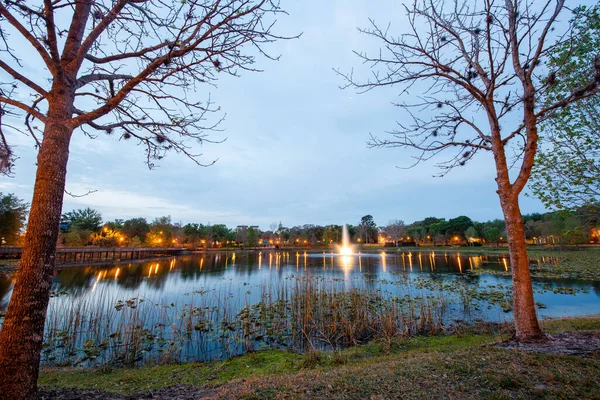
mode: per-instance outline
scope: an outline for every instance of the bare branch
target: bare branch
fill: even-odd
[[[74,194],[70,192],[65,189],[64,192],[68,195],[74,198],[79,198],[87,196],[96,192],[98,192],[98,190],[90,190],[83,194],[79,195]]]
[[[399,86],[406,102],[395,104],[408,116],[411,123],[398,123],[398,128],[390,132],[394,139],[378,139],[372,135],[368,146],[408,147],[420,152],[415,164],[438,156],[446,149],[472,149],[451,152],[452,156],[437,165],[446,173],[449,168],[464,165],[479,150],[493,151],[499,181],[505,182],[506,191],[517,197],[529,177],[537,146],[537,124],[552,112],[573,102],[596,94],[597,90],[595,81],[583,86],[569,96],[541,109],[536,109],[536,102],[545,84],[534,82],[534,71],[555,44],[549,44],[551,32],[564,6],[564,0],[549,0],[536,4],[529,0],[486,0],[479,2],[428,0],[414,0],[413,4],[405,6],[407,17],[405,33],[393,36],[390,24],[384,28],[369,20],[370,28],[359,30],[382,44],[378,54],[355,53],[371,68],[370,77],[357,81],[353,71],[346,73],[337,72],[344,80],[343,88],[353,87],[360,93],[384,86]],[[511,184],[505,151],[513,146],[516,151],[515,163],[519,164],[520,173]],[[570,27],[563,33],[552,33],[557,42],[567,39]],[[523,112],[522,122],[514,124],[516,111]],[[413,91],[422,95],[418,96],[410,95]]]
[[[16,157],[12,149],[9,145],[5,135],[3,122],[3,117],[6,112],[0,102],[0,173],[7,176],[11,176],[13,171],[12,171]]]
[[[91,74],[83,76],[77,79],[76,88],[78,89],[84,86],[89,83],[102,80],[107,81],[124,80],[128,80],[133,79],[133,76],[124,74],[106,74],[99,73],[95,74]]]
[[[4,17],[35,49],[42,59],[50,71],[55,71],[56,67],[52,60],[50,56],[44,48],[34,36],[13,16],[5,6],[0,3],[0,16]]]
[[[5,104],[11,105],[20,109],[27,112],[27,113],[31,114],[40,120],[44,122],[46,121],[46,116],[37,110],[18,101],[14,100],[10,98],[4,97],[0,95],[0,103],[7,103]]]
[[[22,75],[8,65],[4,61],[0,60],[0,68],[4,69],[5,71],[15,79],[31,88],[41,95],[41,96],[46,97],[47,93],[43,88],[26,77]]]
[[[276,60],[262,49],[262,45],[283,38],[272,32],[278,14],[283,13],[275,0],[190,0],[174,6],[158,0],[117,0],[113,2],[97,2],[86,0],[75,2],[45,1],[40,5],[25,5],[21,2],[8,0],[5,13],[14,12],[15,28],[11,32],[29,31],[30,39],[40,44],[52,66],[45,78],[53,84],[47,90],[30,76],[0,60],[0,71],[5,71],[14,82],[0,83],[0,102],[24,111],[26,132],[34,139],[37,147],[41,145],[40,129],[34,126],[33,118],[45,123],[52,101],[57,98],[70,102],[64,96],[73,96],[73,106],[61,113],[73,113],[65,122],[68,126],[81,128],[82,133],[94,139],[99,131],[123,139],[134,138],[146,148],[147,164],[151,167],[171,150],[182,153],[201,165],[211,165],[197,160],[200,155],[193,144],[220,143],[221,139],[210,139],[207,132],[218,132],[223,115],[209,121],[221,109],[210,102],[197,101],[197,96],[203,84],[214,87],[219,74],[239,75],[240,71],[259,71],[253,66],[256,53]],[[0,44],[6,43],[0,51],[8,52],[22,68],[15,52],[7,45],[5,30],[0,29]],[[9,89],[19,83],[19,96],[6,96]],[[246,54],[241,51],[247,46],[254,50]],[[30,96],[32,100],[27,104],[23,99]],[[58,18],[58,10],[65,14]],[[69,12],[72,18],[64,18]]]

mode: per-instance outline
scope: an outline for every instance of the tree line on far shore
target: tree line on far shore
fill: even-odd
[[[270,224],[269,229],[263,231],[257,226],[238,225],[232,228],[222,224],[210,224],[173,222],[170,216],[163,216],[150,221],[141,217],[103,221],[100,211],[89,208],[73,210],[62,215],[58,245],[66,247],[96,246],[101,247],[135,247],[146,246],[159,247],[182,246],[194,248],[277,246],[327,246],[342,243],[342,225],[319,225],[309,224],[287,227],[275,222]],[[450,219],[431,217],[409,223],[399,220],[389,221],[387,225],[377,225],[371,215],[366,215],[355,224],[347,224],[351,242],[359,244],[383,244],[389,246],[434,245],[499,245],[506,242],[505,222],[498,219],[483,222],[475,221],[467,216],[460,216]],[[598,243],[598,229],[600,225],[600,215],[586,207],[574,211],[524,214],[525,232],[529,244],[548,244],[557,245]],[[0,235],[3,245],[21,245],[28,208],[27,203],[12,194],[0,194]]]

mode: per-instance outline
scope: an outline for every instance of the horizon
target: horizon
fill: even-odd
[[[178,224],[182,227],[188,224],[197,224],[205,226],[224,225],[228,228],[233,229],[239,226],[254,227],[258,226],[259,231],[264,232],[271,232],[270,227],[265,227],[251,223],[247,224],[236,223],[228,224],[222,223],[218,221],[210,221],[206,222],[198,221],[177,221],[172,219],[170,215],[163,215],[159,216],[154,216],[149,218],[137,216],[132,216],[128,218],[118,218],[106,219],[102,217],[102,226],[115,221],[120,220],[124,222],[131,219],[140,218],[144,218],[148,224],[152,224],[156,220],[165,217],[171,218],[171,224]],[[483,220],[474,219],[465,214],[460,214],[449,218],[432,215],[416,220],[398,220],[404,223],[407,227],[420,222],[428,218],[435,218],[447,221],[461,217],[467,217],[474,223],[484,223],[493,222],[499,220],[504,223],[504,218],[495,218]],[[268,225],[275,224],[281,224],[284,229],[290,229],[295,227],[314,226],[318,227],[335,226],[343,227],[344,225],[348,226],[357,227],[360,225],[360,219],[354,223],[345,222],[339,223],[302,223],[291,225],[284,224],[283,221],[273,221]],[[544,215],[546,214],[559,213],[562,211],[550,210],[540,213],[536,212],[528,213],[523,213],[523,218],[526,219],[536,214]],[[379,228],[387,226],[397,221],[388,221],[385,223],[378,223],[374,217],[374,221]],[[77,210],[63,210],[63,215],[67,212]],[[102,215],[101,210],[91,209],[98,211]]]

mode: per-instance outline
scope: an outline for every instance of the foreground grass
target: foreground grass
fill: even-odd
[[[283,351],[266,351],[253,353],[219,362],[170,365],[134,368],[94,369],[43,369],[38,383],[44,388],[66,388],[97,389],[113,393],[128,394],[150,390],[168,394],[168,387],[185,385],[190,390],[200,389],[203,396],[227,398],[337,398],[342,399],[365,398],[377,399],[392,398],[488,398],[492,399],[515,398],[600,398],[600,358],[544,355],[492,348],[489,344],[508,338],[510,332],[495,326],[471,329],[448,336],[420,337],[397,343],[375,343],[334,353],[312,353],[301,355]],[[544,329],[552,334],[566,330],[600,329],[600,317],[543,321]]]

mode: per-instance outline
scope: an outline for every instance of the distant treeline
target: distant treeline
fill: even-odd
[[[272,222],[267,230],[262,230],[257,226],[240,225],[235,227],[228,227],[223,224],[181,223],[173,222],[169,216],[164,216],[149,222],[145,218],[119,219],[103,222],[101,213],[97,210],[86,208],[67,212],[62,216],[58,246],[78,247],[91,245],[104,247],[123,246],[185,246],[195,248],[201,247],[264,246],[328,246],[342,242],[342,225],[328,225],[324,226],[308,224],[290,227],[286,227],[280,222]],[[366,215],[354,224],[347,224],[350,240],[354,243],[396,245],[465,245],[498,244],[505,242],[506,236],[504,221],[498,219],[485,222],[474,221],[465,215],[450,219],[431,217],[408,224],[400,220],[389,221],[387,225],[378,225],[371,215]],[[526,239],[531,244],[574,244],[597,243],[600,223],[599,207],[579,209],[573,212],[553,212],[528,214],[523,216]],[[28,205],[13,195],[0,193],[0,233],[3,245],[21,245]]]
[[[328,246],[342,242],[342,225],[328,225],[324,226],[309,224],[290,227],[283,226],[281,222],[270,224],[269,230],[262,230],[257,226],[241,225],[229,228],[225,224],[173,223],[168,215],[149,222],[145,218],[119,219],[103,223],[99,211],[84,208],[65,214],[61,226],[60,244],[67,246],[186,246],[194,248],[202,247],[269,246]],[[465,215],[447,220],[443,218],[430,217],[407,224],[400,220],[391,221],[386,225],[377,225],[371,215],[366,215],[356,224],[347,224],[350,240],[354,243],[396,245],[466,245],[499,244],[506,241],[505,222],[499,219],[483,222],[474,221]],[[530,244],[572,244],[597,243],[599,218],[582,210],[569,213],[553,212],[528,214],[523,217],[526,237]]]

